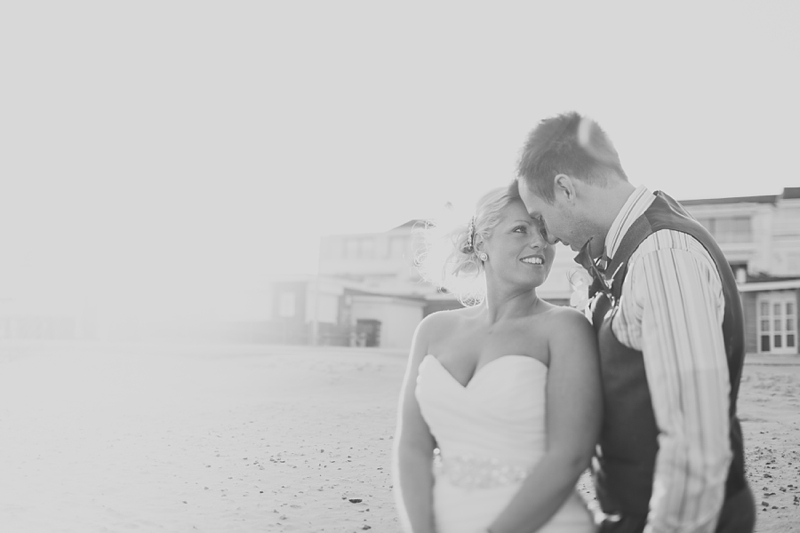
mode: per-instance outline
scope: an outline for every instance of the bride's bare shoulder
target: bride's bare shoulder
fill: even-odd
[[[581,312],[571,307],[546,303],[546,307],[539,315],[549,327],[562,327],[566,325],[570,325],[580,327],[591,326],[589,319]]]
[[[429,329],[433,328],[438,329],[457,326],[475,318],[478,316],[479,310],[475,307],[466,307],[455,309],[438,311],[430,314],[424,318],[420,324],[420,328]]]
[[[552,304],[548,303],[548,305],[553,312],[554,316],[561,320],[568,320],[573,319],[576,317],[580,317],[588,320],[584,314],[580,311],[574,308],[569,306]]]
[[[593,335],[593,329],[590,320],[581,312],[572,307],[553,305],[547,312],[542,314],[545,321],[542,325],[548,333],[548,337],[553,338],[588,335]]]
[[[418,324],[415,336],[415,345],[426,346],[425,350],[430,351],[430,347],[440,342],[444,339],[448,339],[460,336],[466,331],[474,329],[470,327],[470,321],[474,322],[477,315],[476,309],[471,308],[462,308],[458,309],[438,311],[428,315]]]

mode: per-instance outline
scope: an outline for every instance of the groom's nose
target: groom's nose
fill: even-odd
[[[546,243],[552,245],[556,244],[559,240],[547,231],[546,227],[543,224],[540,231],[537,235],[541,238],[534,239],[534,242],[539,242],[539,240],[544,241],[542,244]]]
[[[538,232],[534,232],[531,239],[529,244],[532,248],[543,247],[547,245],[549,241],[548,236],[545,229],[543,228]]]

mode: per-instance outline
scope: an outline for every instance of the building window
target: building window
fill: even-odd
[[[390,253],[392,258],[400,258],[404,256],[406,251],[407,243],[407,237],[392,237],[391,242],[391,249]]]
[[[385,259],[389,257],[389,241],[387,237],[382,236],[377,242],[376,249],[376,257],[380,259]]]
[[[359,257],[366,259],[373,259],[375,255],[375,244],[374,239],[370,238],[365,238],[360,241],[360,253]]]
[[[358,258],[359,248],[357,239],[349,239],[345,241],[345,257],[349,259],[353,259]]]
[[[717,242],[722,243],[739,243],[752,241],[752,235],[750,218],[745,216],[732,216],[730,217],[709,217],[697,219],[714,237]]]
[[[797,328],[796,295],[794,291],[776,291],[763,293],[758,295],[758,328],[759,352],[775,354],[797,354]]]
[[[279,316],[286,318],[290,318],[295,316],[296,310],[296,297],[295,293],[291,292],[284,292],[280,294],[279,307]]]
[[[716,223],[716,239],[720,242],[728,242],[733,243],[744,242],[748,242],[752,240],[750,217],[727,217],[725,218],[719,218]]]

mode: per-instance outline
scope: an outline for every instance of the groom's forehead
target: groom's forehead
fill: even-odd
[[[525,180],[518,180],[518,188],[519,192],[527,211],[532,215],[538,214],[542,206],[546,203],[544,199],[540,198],[536,193],[529,188]]]
[[[536,197],[535,191],[529,186],[527,180],[522,178],[517,181],[518,190],[521,196],[529,196]]]

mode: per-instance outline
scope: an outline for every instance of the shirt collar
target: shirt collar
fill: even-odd
[[[648,190],[645,186],[638,186],[631,194],[625,203],[612,224],[609,231],[606,236],[605,245],[605,253],[607,258],[612,258],[618,249],[622,239],[632,225],[650,206],[655,199],[655,195]]]

